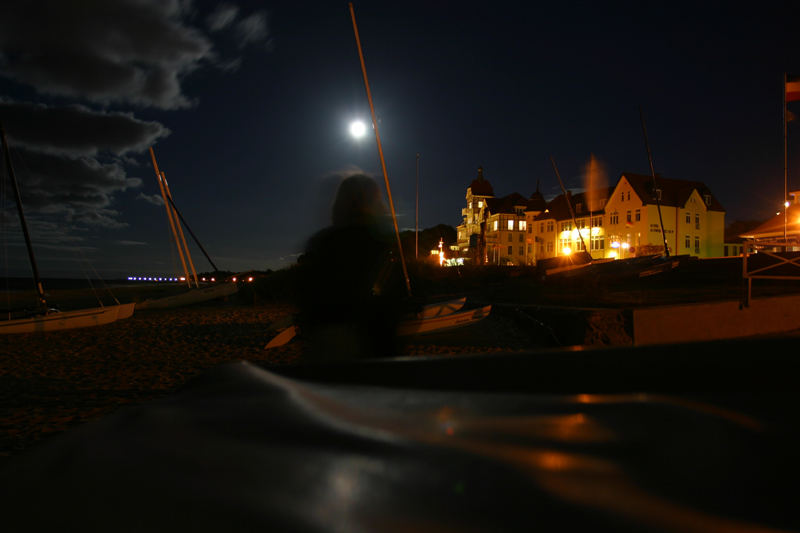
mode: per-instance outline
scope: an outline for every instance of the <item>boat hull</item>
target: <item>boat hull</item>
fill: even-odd
[[[234,283],[224,283],[206,287],[189,289],[191,290],[177,295],[151,300],[136,303],[136,309],[157,309],[179,307],[203,302],[231,295],[238,291],[238,285]]]
[[[457,312],[438,317],[413,320],[408,320],[401,322],[398,328],[398,335],[403,336],[416,335],[437,332],[467,326],[479,321],[486,317],[490,313],[492,305],[488,305],[480,308]]]
[[[133,316],[135,303],[124,304],[55,313],[27,318],[0,322],[0,334],[31,333],[55,331],[96,326],[107,324]]]

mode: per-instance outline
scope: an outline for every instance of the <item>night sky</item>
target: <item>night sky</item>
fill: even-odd
[[[0,4],[0,117],[8,134],[43,277],[83,277],[86,270],[107,277],[174,274],[178,259],[170,249],[168,225],[147,150],[152,145],[180,210],[219,268],[234,271],[276,269],[292,264],[312,233],[328,223],[331,198],[340,175],[360,169],[383,182],[374,135],[357,141],[348,136],[348,123],[370,117],[347,2],[219,2],[172,0],[63,1],[7,0]],[[558,2],[551,6],[512,2],[361,2],[354,4],[400,228],[414,228],[416,154],[420,153],[421,227],[460,223],[466,188],[482,166],[497,195],[540,191],[549,199],[560,191],[549,160],[554,157],[568,188],[581,189],[589,157],[596,156],[612,185],[622,172],[649,173],[639,114],[643,109],[656,171],[667,177],[704,181],[727,210],[726,221],[770,218],[783,202],[782,73],[800,74],[800,33],[789,2],[762,2],[734,9],[731,2]],[[12,199],[7,194],[3,206],[5,234],[2,269],[14,276],[29,273]],[[800,188],[800,137],[789,128],[789,189]],[[211,269],[195,246],[192,253],[199,270]]]

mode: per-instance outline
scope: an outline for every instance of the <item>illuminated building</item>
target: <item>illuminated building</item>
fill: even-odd
[[[528,221],[532,214],[537,214],[543,210],[546,202],[538,189],[529,199],[515,193],[499,198],[494,197],[491,185],[483,176],[483,168],[479,166],[477,178],[468,187],[466,197],[467,207],[462,210],[463,222],[458,227],[458,248],[460,256],[470,258],[474,264],[514,265],[533,264],[533,248],[530,242],[530,231]]]
[[[654,189],[652,176],[623,173],[614,187],[600,191],[593,206],[588,205],[585,193],[569,196],[575,212],[577,228],[573,224],[564,196],[560,195],[550,202],[546,211],[537,216],[533,222],[534,237],[537,241],[537,259],[563,255],[588,248],[593,258],[624,258],[663,253],[665,238],[671,255],[691,255],[699,257],[721,257],[723,253],[725,211],[706,185],[700,182],[657,177],[658,188]],[[579,231],[584,238],[582,244],[578,236]],[[663,236],[661,226],[663,220]]]
[[[625,258],[663,253],[665,238],[671,255],[691,255],[699,257],[719,257],[725,254],[724,245],[725,211],[706,185],[701,182],[657,177],[658,188],[654,189],[652,176],[629,173],[622,173],[615,186],[576,194],[560,195],[547,202],[538,190],[528,199],[516,192],[498,199],[480,167],[476,178],[466,190],[467,207],[462,209],[463,223],[457,227],[459,255],[477,264],[533,265],[539,260],[588,250],[594,259]],[[566,199],[576,213],[574,222]]]

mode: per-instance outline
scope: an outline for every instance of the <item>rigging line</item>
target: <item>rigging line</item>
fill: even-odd
[[[100,305],[100,307],[104,307],[102,300],[98,294],[90,278],[89,273],[82,265],[82,269],[86,277],[88,283],[95,297]],[[82,261],[88,265],[88,263],[83,255],[82,250],[77,250],[75,253]]]
[[[212,260],[187,223],[181,213],[176,206],[170,194],[167,198],[170,204],[178,216],[180,220],[192,237],[213,268],[215,272],[219,272],[219,270]]]

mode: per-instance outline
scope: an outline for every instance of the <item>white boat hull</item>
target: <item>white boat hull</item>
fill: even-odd
[[[408,320],[401,322],[398,328],[398,335],[405,336],[437,332],[467,326],[479,321],[487,316],[491,310],[491,305],[454,313],[438,317],[412,320]]]
[[[222,283],[211,286],[190,289],[186,292],[177,295],[135,303],[137,309],[157,309],[177,307],[199,303],[231,295],[238,291],[238,285],[234,283]]]
[[[123,304],[79,310],[52,313],[33,317],[0,322],[0,334],[29,333],[46,332],[97,326],[106,324],[130,317],[134,311],[134,303]]]

